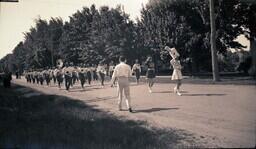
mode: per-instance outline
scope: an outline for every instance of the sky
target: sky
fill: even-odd
[[[77,10],[81,10],[85,6],[89,7],[95,3],[97,8],[104,5],[104,6],[115,7],[120,4],[124,6],[124,9],[126,13],[130,14],[130,18],[134,20],[135,19],[140,16],[140,11],[142,7],[142,4],[146,4],[149,0],[19,0],[19,3],[12,3],[0,2],[0,59],[9,53],[12,53],[12,51],[19,42],[24,40],[23,32],[28,32],[31,27],[35,25],[34,20],[38,18],[39,16],[43,19],[49,20],[52,17],[61,17],[65,21],[69,21],[69,16],[73,15]],[[249,42],[242,37],[239,37],[238,40],[244,45],[249,45]]]
[[[35,25],[34,20],[40,16],[40,18],[48,20],[52,17],[61,17],[65,21],[69,21],[69,16],[73,15],[77,10],[81,10],[85,6],[89,7],[93,4],[96,4],[96,7],[104,6],[115,7],[120,4],[124,6],[124,9],[126,13],[130,14],[130,18],[134,20],[140,16],[140,11],[142,7],[142,4],[146,4],[149,0],[19,0],[19,3],[12,3],[0,2],[0,59],[9,53],[12,53],[12,51],[19,42],[24,40],[23,32],[28,32],[31,27]]]

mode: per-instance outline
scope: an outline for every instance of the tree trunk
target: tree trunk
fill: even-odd
[[[212,69],[213,77],[213,81],[218,81],[220,80],[219,75],[218,64],[217,60],[216,43],[216,38],[215,21],[214,4],[214,0],[209,0],[210,10],[210,14],[211,36],[211,48],[212,64]]]

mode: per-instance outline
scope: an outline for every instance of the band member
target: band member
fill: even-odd
[[[92,75],[92,71],[90,66],[88,65],[86,69],[86,77],[88,81],[88,84],[91,85]]]
[[[16,79],[19,79],[19,73],[18,69],[15,73],[16,77]]]
[[[111,61],[109,65],[109,69],[108,70],[110,78],[111,77],[112,77],[114,70],[115,66],[113,61]]]
[[[104,82],[106,73],[106,69],[102,61],[101,61],[98,66],[97,68],[97,72],[99,75],[101,82],[102,87],[104,87]]]
[[[39,80],[41,85],[43,85],[44,81],[44,71],[40,71],[42,72],[39,72]]]
[[[31,74],[32,83],[35,84],[36,80],[36,78],[35,71],[32,71]]]
[[[25,77],[27,81],[27,83],[31,83],[31,72],[29,71],[27,71]]]
[[[155,71],[155,65],[152,59],[152,57],[148,57],[145,63],[146,64],[148,68],[146,74],[146,78],[147,80],[149,93],[152,93],[152,88],[154,84],[154,80],[156,76]]]
[[[65,79],[65,84],[66,90],[69,90],[70,86],[72,83],[72,77],[73,67],[67,65],[67,66],[63,68],[64,75]]]
[[[63,81],[63,74],[62,69],[58,69],[56,70],[55,71],[56,75],[56,79],[58,83],[58,87],[61,88],[61,85]]]
[[[78,70],[78,74],[82,88],[84,89],[84,85],[86,80],[86,70],[84,66],[80,66],[82,67]]]
[[[39,84],[40,80],[39,79],[39,74],[38,70],[36,70],[34,76],[35,74],[35,79],[37,84]]]
[[[51,79],[50,74],[51,72],[49,68],[48,70],[48,66],[45,71],[44,69],[44,76],[47,86],[51,85],[50,84]]]
[[[93,77],[93,81],[97,81],[98,80],[97,69],[95,65],[93,63],[93,66],[91,68]]]
[[[59,70],[58,69],[54,67],[52,70],[52,75],[53,83],[56,84],[57,78],[57,74],[55,73]]]
[[[179,60],[178,59],[180,55],[179,54],[175,48],[169,48],[167,45],[165,48],[169,53],[171,55],[172,59],[170,62],[171,66],[172,64],[173,70],[172,77],[171,79],[176,81],[177,84],[176,85],[174,88],[174,93],[175,93],[180,96],[183,95],[180,92],[181,81],[182,79],[182,75],[181,71],[182,67]]]
[[[136,83],[139,84],[139,82],[141,71],[141,67],[137,58],[135,61],[135,63],[132,68],[132,72],[135,74],[136,78]]]
[[[78,68],[76,65],[75,67],[71,67],[73,68],[72,75],[72,81],[71,86],[73,86],[76,82],[77,80],[78,82]],[[72,66],[72,65],[71,64],[71,66]]]
[[[112,78],[112,85],[110,86],[113,86],[114,80],[118,79],[117,80],[119,95],[119,99],[118,103],[119,109],[120,111],[122,107],[123,91],[124,92],[126,99],[126,103],[130,113],[131,111],[132,113],[130,94],[129,77],[131,77],[132,73],[131,68],[129,65],[125,64],[126,59],[122,56],[119,59],[120,63],[115,67]]]

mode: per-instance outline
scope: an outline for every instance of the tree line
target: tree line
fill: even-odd
[[[210,30],[209,0],[149,0],[148,4],[142,8],[140,19],[135,20],[131,20],[126,12],[119,5],[115,8],[111,8],[104,6],[97,9],[95,5],[79,10],[71,16],[69,21],[65,22],[60,18],[52,18],[48,21],[39,18],[35,20],[35,26],[31,27],[29,31],[24,33],[24,41],[22,41],[14,48],[13,53],[6,56],[0,60],[0,65],[2,69],[11,64],[16,69],[20,70],[42,68],[56,66],[56,59],[62,59],[66,62],[72,62],[76,65],[81,63],[90,64],[97,64],[101,61],[108,63],[111,61],[117,62],[119,56],[123,55],[128,58],[128,63],[132,64],[136,58],[143,62],[149,54],[152,56],[156,63],[160,66],[164,64],[168,66],[170,58],[168,52],[163,50],[165,46],[176,47],[181,55],[181,60],[185,67],[185,71],[197,72],[202,71],[211,71]],[[239,35],[244,34],[251,42],[255,42],[256,34],[255,24],[256,16],[256,7],[255,2],[239,0],[214,0],[216,19],[216,42],[217,54],[225,57],[229,56],[227,49],[231,48],[238,49],[245,48],[235,40]]]

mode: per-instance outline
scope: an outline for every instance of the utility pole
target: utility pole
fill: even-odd
[[[214,4],[214,0],[209,0],[210,14],[210,18],[211,34],[210,39],[211,39],[210,43],[211,45],[211,49],[212,65],[213,81],[220,81],[218,66],[217,56],[216,47],[216,36],[215,19]]]

